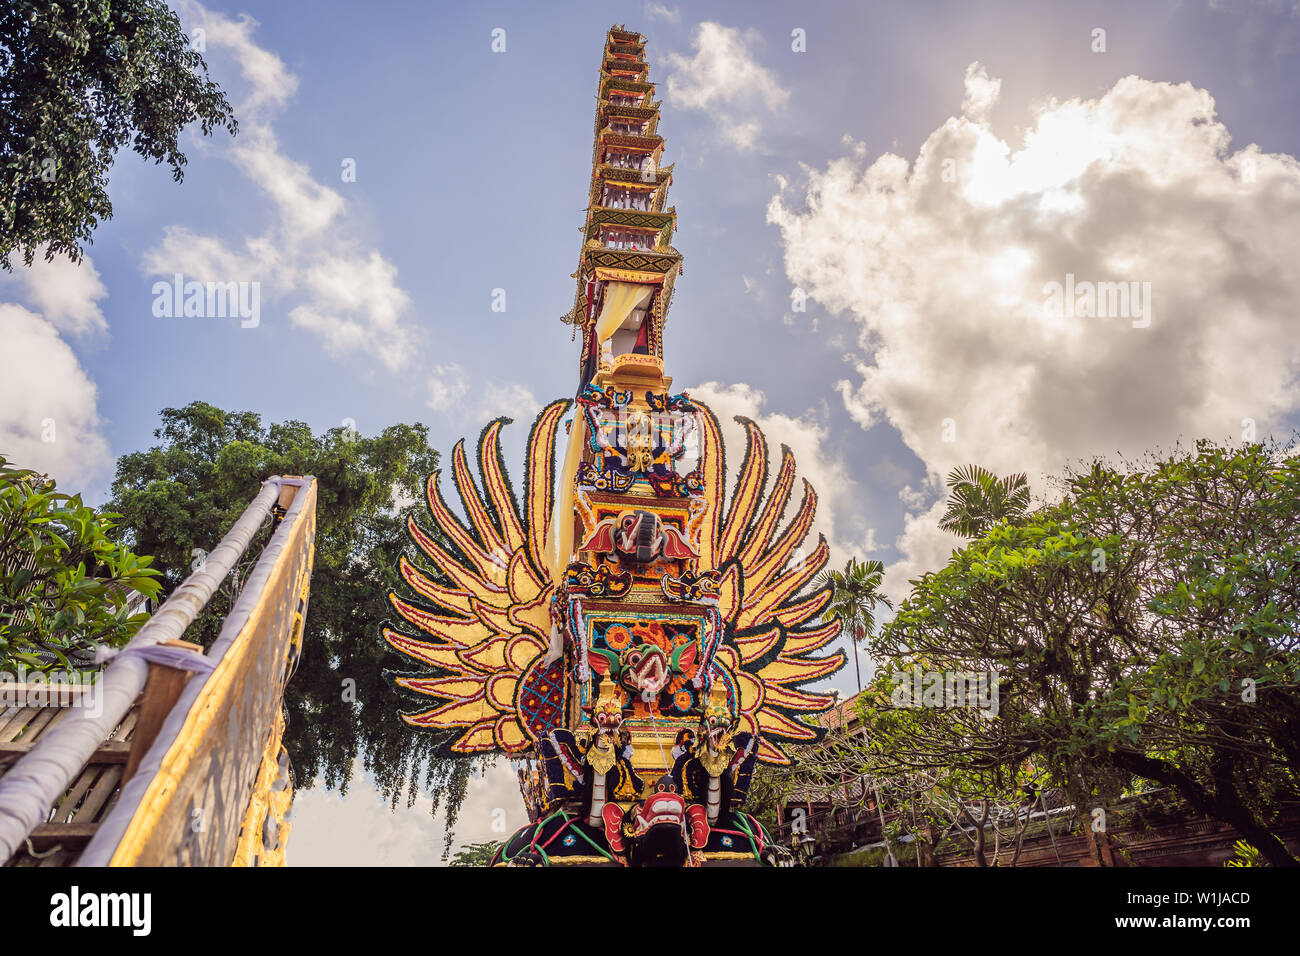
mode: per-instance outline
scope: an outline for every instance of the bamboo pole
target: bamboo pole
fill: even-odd
[[[66,792],[72,781],[128,711],[146,684],[149,668],[147,662],[131,654],[115,657],[97,681],[94,706],[74,708],[27,754],[0,776],[0,864],[14,855],[38,825],[45,822],[52,804]],[[130,641],[128,649],[177,640],[207,603],[247,548],[280,494],[282,480],[277,476],[266,479],[260,492],[197,571],[190,575]]]

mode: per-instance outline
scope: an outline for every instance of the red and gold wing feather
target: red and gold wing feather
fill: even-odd
[[[546,569],[545,549],[553,491],[556,433],[568,402],[558,400],[543,408],[529,435],[523,509],[511,490],[500,453],[499,436],[508,419],[499,419],[486,426],[478,442],[478,479],[472,474],[462,441],[452,450],[452,481],[467,521],[454,514],[442,495],[439,472],[430,476],[427,485],[428,504],[437,532],[424,528],[413,518],[408,525],[411,540],[430,565],[431,572],[403,557],[399,565],[402,576],[419,598],[407,601],[394,592],[388,598],[400,622],[382,633],[393,649],[438,674],[395,674],[394,683],[410,692],[436,699],[435,705],[402,716],[412,726],[435,730],[462,730],[450,745],[452,753],[467,754],[491,750],[520,751],[534,745],[536,729],[537,701],[554,684],[541,666],[549,633],[549,601],[553,586]]]
[[[831,598],[829,587],[807,594],[805,589],[828,562],[828,545],[819,534],[817,547],[809,554],[801,547],[811,528],[818,500],[813,487],[804,479],[800,504],[790,508],[797,467],[790,449],[782,445],[780,465],[768,488],[768,451],[766,439],[755,422],[737,417],[746,434],[746,448],[730,497],[725,499],[723,445],[718,420],[706,406],[698,405],[704,494],[711,504],[702,526],[700,570],[716,569],[721,573],[720,613],[728,625],[729,638],[717,657],[733,675],[740,718],[756,736],[760,761],[789,764],[782,742],[806,743],[821,737],[822,730],[799,719],[803,715],[823,712],[835,705],[833,696],[800,689],[838,671],[847,661],[842,650],[823,656],[813,655],[835,639],[841,630],[838,619],[822,620],[821,612]]]

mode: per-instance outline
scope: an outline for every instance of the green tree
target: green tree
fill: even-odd
[[[907,832],[914,840],[892,847],[891,852],[906,865],[933,866],[939,849],[965,846],[978,866],[1014,866],[1018,862],[1029,818],[1023,811],[1029,800],[1025,788],[1042,784],[1046,775],[1026,762],[988,760],[985,754],[969,755],[959,747],[937,746],[961,739],[971,725],[986,719],[971,710],[898,705],[893,702],[896,675],[890,665],[878,669],[855,702],[852,716],[815,743],[792,748],[792,765],[764,768],[778,800],[797,805],[807,799],[850,810],[857,821],[886,822],[891,841]],[[904,674],[899,682],[910,684],[910,675]]]
[[[1113,721],[1108,752],[1117,768],[1179,791],[1196,810],[1231,824],[1276,867],[1298,863],[1275,833],[1279,810],[1300,800],[1300,534],[1300,461],[1289,448],[1270,442],[1228,448],[1202,440],[1194,448],[1123,472],[1099,466],[1070,475],[1068,501],[1082,523],[1124,540],[1140,558],[1123,593],[1093,612],[1123,641],[1135,646],[1140,664],[1120,671],[1113,693],[1102,700],[1105,720]]]
[[[88,656],[97,644],[117,647],[126,643],[149,615],[130,615],[126,604],[128,592],[133,589],[148,597],[155,597],[161,587],[150,557],[140,557],[109,537],[118,515],[85,507],[79,497],[58,492],[54,482],[29,470],[13,468],[0,456],[0,670],[13,671],[18,664],[39,669],[53,665],[48,656],[64,667],[74,666],[68,655]]]
[[[1245,842],[1240,840],[1233,843],[1234,857],[1224,862],[1223,866],[1227,868],[1240,868],[1267,867],[1268,863],[1263,858],[1258,849]]]
[[[880,592],[884,571],[883,562],[850,560],[842,571],[829,571],[820,576],[817,586],[824,587],[829,584],[832,589],[832,597],[823,613],[825,617],[838,617],[850,637],[857,678],[858,690],[862,691],[862,684],[857,645],[866,640],[874,631],[876,626],[875,616],[877,604],[892,609],[892,602]]]
[[[493,858],[503,844],[498,841],[488,841],[479,843],[469,844],[457,851],[447,864],[453,867],[489,867]]]
[[[399,581],[395,565],[407,544],[406,521],[423,496],[424,478],[438,466],[438,454],[428,446],[425,425],[392,425],[373,438],[339,426],[317,435],[302,421],[266,425],[252,412],[227,412],[200,401],[179,409],[163,409],[154,447],[120,457],[113,489],[113,507],[124,515],[123,532],[136,547],[154,554],[170,590],[190,573],[193,562],[213,547],[256,494],[263,479],[274,474],[314,475],[318,482],[316,552],[302,656],[286,692],[288,727],[285,740],[297,777],[308,787],[314,779],[345,792],[358,760],[395,808],[404,793],[409,807],[423,790],[448,811],[448,841],[474,763],[441,759],[433,755],[441,737],[407,727],[399,718],[400,703],[382,673],[388,651],[379,636],[381,623],[391,614],[386,595]],[[186,635],[207,644],[214,638],[264,538],[227,581]]]
[[[0,265],[10,271],[12,254],[19,251],[27,265],[43,244],[47,260],[61,253],[77,261],[97,222],[113,215],[107,191],[108,172],[118,150],[126,145],[145,159],[170,166],[174,180],[181,181],[186,158],[178,143],[183,128],[197,121],[205,136],[220,127],[235,133],[237,125],[223,91],[208,78],[205,62],[182,31],[178,18],[161,0],[11,0],[0,6]]]
[[[900,706],[893,698],[899,684],[910,685],[912,677],[896,659],[878,671],[868,692],[856,702],[861,731],[854,736],[856,769],[873,780],[886,809],[895,813],[917,840],[918,865],[929,866],[942,842],[967,843],[977,866],[1016,866],[1030,818],[1024,812],[1030,792],[1036,794],[1046,781],[1046,775],[1005,741],[992,736],[996,749],[989,748],[988,717],[971,707],[931,707],[914,700]],[[910,662],[923,667],[931,662],[914,659]],[[978,746],[963,749],[962,740]]]
[[[950,494],[946,510],[940,521],[940,528],[968,538],[978,538],[998,522],[1005,520],[1015,522],[1023,519],[1029,508],[1030,494],[1026,477],[1022,472],[999,479],[993,472],[976,465],[966,465],[952,471],[947,480]]]
[[[895,740],[893,757],[915,769],[956,761],[971,770],[1017,767],[1031,757],[1079,807],[1103,807],[1140,779],[1172,788],[1196,811],[1232,825],[1275,866],[1296,864],[1275,830],[1278,812],[1300,797],[1300,645],[1300,461],[1276,447],[1223,448],[1202,441],[1193,452],[1179,452],[1144,466],[1094,467],[1065,475],[1065,499],[1014,524],[999,523],[952,557],[946,568],[923,577],[871,649],[900,670],[913,663],[935,672],[994,672],[1000,677],[997,719],[933,720],[928,727]]]

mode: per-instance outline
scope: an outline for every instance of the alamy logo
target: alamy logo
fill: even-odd
[[[202,283],[194,280],[187,281],[182,273],[176,273],[171,283],[160,281],[151,286],[154,297],[152,312],[155,317],[240,318],[242,328],[256,328],[260,323],[260,282],[239,281]]]
[[[1044,313],[1051,318],[1079,317],[1120,318],[1130,319],[1133,328],[1148,328],[1154,315],[1150,282],[1076,281],[1073,273],[1066,273],[1065,282],[1049,281],[1042,287]]]
[[[95,679],[97,674],[73,671],[29,672],[24,665],[19,665],[16,673],[0,671],[0,708],[41,708],[48,707],[85,709],[87,717],[96,718],[103,712],[103,698],[102,689]]]
[[[895,671],[890,675],[894,685],[890,701],[897,707],[968,708],[976,710],[988,718],[996,717],[999,710],[998,676],[996,672],[926,671],[915,664],[910,671]]]
[[[151,894],[147,892],[123,893],[82,893],[75,884],[68,893],[56,893],[51,898],[50,925],[54,927],[130,927],[134,936],[148,936],[151,931]]]

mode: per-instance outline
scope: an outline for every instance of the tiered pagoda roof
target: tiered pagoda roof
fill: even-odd
[[[583,330],[585,344],[594,326],[600,302],[601,283],[608,280],[640,282],[659,286],[654,298],[652,334],[656,353],[662,355],[660,337],[676,276],[681,270],[682,257],[671,244],[676,227],[676,210],[667,204],[667,193],[672,180],[672,167],[659,164],[666,144],[657,131],[661,111],[645,58],[645,38],[616,26],[608,30],[599,73],[590,188],[578,270],[574,274],[578,284],[574,308],[562,319]]]

